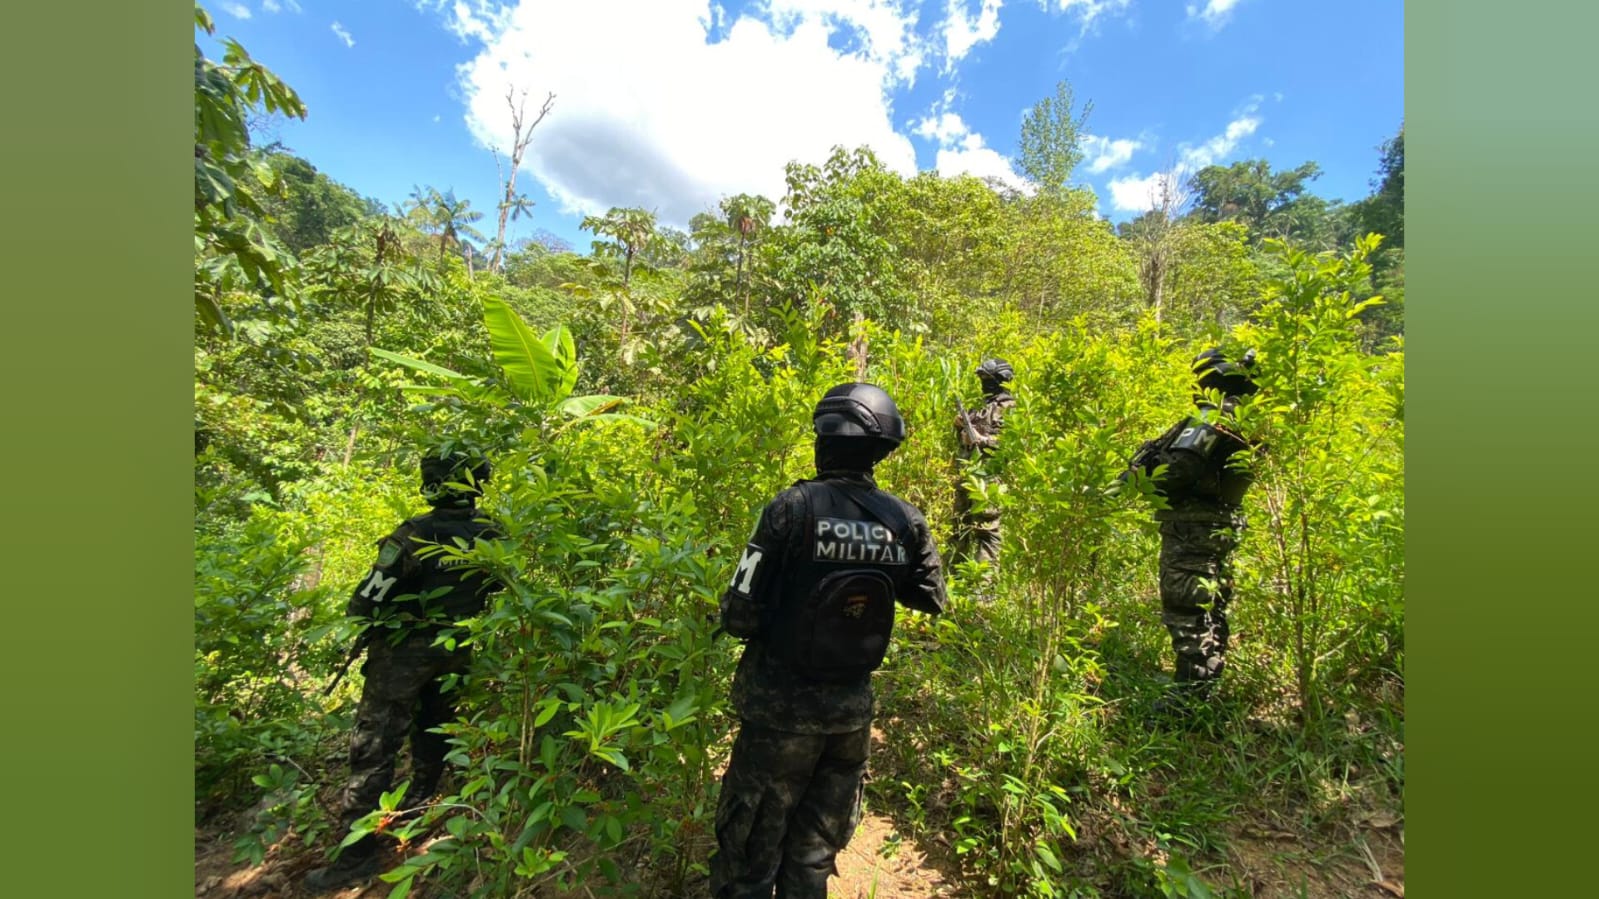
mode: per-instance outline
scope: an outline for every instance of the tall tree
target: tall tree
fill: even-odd
[[[1322,174],[1319,165],[1312,161],[1291,170],[1274,172],[1266,159],[1238,161],[1229,166],[1210,165],[1194,173],[1187,185],[1194,197],[1194,214],[1203,222],[1237,221],[1245,225],[1257,241],[1269,236],[1291,239],[1304,236],[1315,226],[1315,211],[1326,211],[1326,201],[1307,194],[1307,183]]]
[[[603,217],[589,216],[582,220],[580,227],[608,240],[594,242],[594,252],[604,255],[613,255],[621,259],[623,265],[621,286],[625,290],[629,287],[634,264],[656,236],[656,218],[654,213],[638,208],[621,208],[613,207]]]
[[[1161,321],[1165,311],[1166,292],[1183,223],[1181,219],[1183,210],[1191,198],[1174,169],[1158,176],[1154,190],[1152,209],[1122,225],[1118,231],[1135,247],[1139,262],[1139,279],[1144,291],[1146,305],[1152,309],[1157,321]]]
[[[742,193],[725,199],[719,204],[727,225],[737,239],[734,293],[742,299],[744,315],[748,316],[749,302],[746,272],[751,247],[770,225],[771,216],[775,213],[775,205],[763,196]]]
[[[270,215],[275,233],[297,255],[331,241],[333,233],[370,216],[383,214],[384,206],[376,201],[364,199],[352,190],[321,172],[307,160],[287,152],[276,152],[269,155],[270,163],[281,186],[281,195],[267,198],[263,204]]]
[[[408,203],[409,216],[425,230],[439,237],[439,257],[441,262],[452,243],[459,249],[470,270],[472,263],[472,248],[463,238],[469,237],[482,241],[485,237],[471,225],[482,219],[483,213],[470,209],[470,200],[456,197],[452,189],[444,192],[430,186],[426,188],[415,188]]]
[[[209,60],[195,43],[194,228],[196,244],[195,305],[204,325],[229,332],[233,326],[222,308],[222,295],[231,290],[268,288],[281,297],[288,292],[296,260],[264,227],[265,210],[259,195],[270,193],[274,177],[250,142],[247,117],[256,109],[303,119],[307,110],[297,94],[272,72],[252,59],[240,44],[228,38],[222,64]],[[195,4],[195,26],[212,35],[216,28],[207,11]]]
[[[1373,182],[1374,193],[1359,204],[1358,214],[1361,226],[1367,231],[1383,234],[1385,238],[1384,248],[1404,248],[1404,129],[1402,123],[1398,134],[1382,144],[1377,181]]]
[[[508,88],[506,98],[511,114],[513,137],[509,158],[509,173],[500,168],[500,157],[498,151],[494,153],[502,187],[502,197],[498,207],[498,225],[490,267],[497,271],[502,269],[507,223],[530,211],[533,201],[516,192],[516,180],[527,147],[530,143],[535,129],[552,110],[555,97],[554,92],[550,92],[532,122],[526,122],[526,90],[517,96],[514,88]]]
[[[1403,333],[1404,295],[1404,128],[1401,122],[1399,133],[1382,145],[1377,178],[1373,182],[1374,193],[1354,206],[1354,217],[1361,231],[1383,234],[1385,240],[1371,258],[1373,286],[1386,299],[1384,304],[1362,311],[1362,317],[1371,330],[1368,340],[1374,345],[1390,336]]]
[[[1054,195],[1064,191],[1073,172],[1084,156],[1081,146],[1082,130],[1092,109],[1092,102],[1086,102],[1077,117],[1073,117],[1074,95],[1069,82],[1063,80],[1057,83],[1055,94],[1039,101],[1029,110],[1021,126],[1019,163],[1023,176],[1046,195]]]
[[[404,249],[396,229],[398,222],[383,216],[370,218],[333,233],[329,243],[310,252],[306,262],[312,295],[324,298],[336,305],[352,306],[361,312],[364,321],[362,349],[367,352],[373,347],[379,318],[393,314],[432,294],[438,285]],[[343,459],[347,465],[354,451],[361,421],[360,413],[352,413]],[[367,353],[363,351],[358,358],[365,366]]]
[[[882,320],[896,320],[908,325],[918,310],[910,310],[895,249],[880,222],[887,207],[903,198],[902,180],[865,147],[850,150],[835,145],[823,166],[790,162],[785,170],[787,191],[782,202],[787,224],[776,230],[764,247],[775,298],[802,309],[816,299],[845,314],[839,324],[857,312]]]

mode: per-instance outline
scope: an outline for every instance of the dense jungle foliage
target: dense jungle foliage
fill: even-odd
[[[879,709],[867,809],[955,867],[960,896],[1202,896],[1252,893],[1232,842],[1242,833],[1288,833],[1307,865],[1359,857],[1362,821],[1399,815],[1404,788],[1403,131],[1374,155],[1373,195],[1348,206],[1309,194],[1315,164],[1277,173],[1260,160],[1201,170],[1184,186],[1191,196],[1114,229],[1070,178],[1076,132],[1070,110],[1041,102],[1024,143],[1039,181],[1026,193],[969,177],[899,176],[862,148],[788,165],[784,197],[730,196],[679,231],[634,208],[587,219],[594,244],[580,251],[552,239],[495,247],[472,228],[483,215],[447,190],[423,187],[396,209],[358,195],[283,148],[251,141],[252,120],[306,114],[295,92],[233,42],[220,62],[196,49],[195,342],[195,823],[230,829],[240,860],[258,864],[268,852],[320,855],[343,837],[328,830],[360,673],[324,695],[351,643],[342,604],[372,560],[374,541],[424,507],[415,489],[419,449],[447,440],[491,451],[496,471],[483,502],[508,535],[467,555],[509,584],[481,617],[460,622],[449,638],[475,648],[470,676],[461,679],[447,796],[396,831],[413,851],[386,879],[396,895],[532,896],[582,883],[595,895],[702,895],[718,779],[736,725],[726,700],[738,643],[715,633],[717,599],[764,502],[811,469],[809,410],[828,386],[860,377],[886,387],[907,417],[910,439],[878,469],[879,484],[924,509],[941,547],[953,536],[957,404],[980,402],[973,368],[988,354],[1013,362],[1017,403],[982,491],[1005,511],[1005,549],[988,604],[973,601],[976,565],[950,571],[953,610],[937,619],[902,612],[888,661],[875,678]],[[1217,703],[1190,729],[1163,727],[1151,711],[1171,654],[1155,586],[1156,531],[1143,497],[1113,488],[1131,453],[1191,408],[1191,358],[1212,345],[1257,348],[1262,388],[1240,415],[1265,444],[1238,551],[1233,650]]]

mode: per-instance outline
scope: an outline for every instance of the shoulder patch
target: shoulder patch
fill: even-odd
[[[1218,441],[1218,432],[1208,424],[1199,423],[1185,428],[1172,443],[1174,449],[1186,450],[1197,453],[1208,458]]]
[[[747,545],[735,571],[730,590],[746,598],[753,598],[762,560],[766,554],[764,548],[752,542]]]
[[[396,539],[389,538],[382,541],[378,555],[377,566],[381,568],[391,567],[400,557],[402,550],[400,543]]]

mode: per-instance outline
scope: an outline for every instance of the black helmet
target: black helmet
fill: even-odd
[[[1014,378],[1014,371],[1011,365],[1005,360],[996,357],[983,360],[977,370],[978,378],[987,384],[1001,385],[1010,381]]]
[[[903,442],[906,432],[905,423],[893,399],[882,388],[866,383],[849,383],[836,386],[827,392],[817,405],[813,414],[813,429],[818,436],[871,437],[884,439],[896,446]]]
[[[1219,348],[1211,348],[1199,354],[1194,360],[1193,371],[1201,388],[1219,390],[1226,396],[1248,396],[1259,390],[1249,375],[1255,364],[1255,353],[1253,349],[1246,352],[1240,362],[1230,362]]]
[[[489,462],[484,458],[472,456],[464,452],[458,451],[447,453],[431,453],[423,456],[420,464],[421,484],[420,493],[431,502],[480,496],[481,490],[476,486],[489,480],[492,470]],[[465,485],[467,489],[451,487],[451,483]]]

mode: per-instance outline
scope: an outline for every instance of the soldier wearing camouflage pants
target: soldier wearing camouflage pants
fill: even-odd
[[[1241,363],[1231,363],[1214,348],[1196,358],[1194,369],[1202,393],[1196,397],[1198,414],[1179,421],[1162,436],[1143,445],[1132,465],[1150,475],[1161,465],[1167,466],[1153,483],[1167,503],[1154,513],[1160,529],[1159,582],[1163,623],[1170,633],[1175,656],[1174,681],[1181,691],[1174,702],[1161,702],[1161,710],[1181,708],[1187,698],[1205,699],[1223,670],[1229,637],[1227,611],[1233,595],[1233,577],[1229,559],[1245,524],[1240,504],[1253,478],[1241,456],[1253,448],[1238,432],[1230,414],[1238,400],[1257,391],[1249,375],[1254,352],[1247,353]],[[1221,408],[1214,406],[1212,390],[1221,392]]]
[[[393,786],[396,758],[408,737],[412,745],[412,771],[405,804],[414,807],[433,795],[444,772],[447,738],[433,730],[455,718],[455,707],[441,686],[446,676],[464,674],[470,661],[468,651],[433,645],[440,629],[480,612],[498,584],[484,573],[427,548],[435,543],[453,548],[458,537],[469,547],[476,539],[494,539],[499,531],[474,507],[479,485],[490,477],[489,463],[454,454],[424,458],[421,468],[423,494],[434,508],[408,520],[378,543],[378,559],[348,601],[347,615],[367,621],[365,683],[351,738],[349,778],[341,795],[340,833],[377,808],[381,795]],[[304,885],[315,894],[370,876],[381,866],[376,837],[370,834],[344,848],[333,865],[309,872]]]
[[[977,508],[965,480],[967,465],[975,453],[984,461],[996,450],[1006,413],[1015,405],[1015,398],[1005,387],[1014,377],[1013,367],[1003,359],[991,358],[983,360],[977,371],[984,395],[984,404],[979,410],[958,412],[954,425],[960,446],[961,478],[955,491],[956,549],[952,555],[954,561],[972,560],[992,565],[998,562],[1001,543],[1000,512],[992,508]]]
[[[845,384],[828,391],[814,413],[816,479],[800,481],[768,503],[720,604],[723,628],[747,642],[733,681],[732,700],[742,723],[723,779],[715,821],[717,848],[711,859],[711,891],[719,899],[798,899],[824,899],[837,854],[848,844],[858,823],[874,711],[870,677],[886,653],[897,603],[936,615],[947,606],[939,556],[924,517],[914,506],[876,488],[871,469],[905,439],[905,424],[889,394],[869,384]]]

